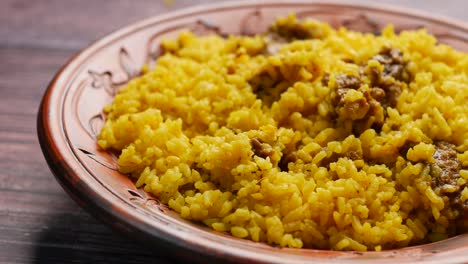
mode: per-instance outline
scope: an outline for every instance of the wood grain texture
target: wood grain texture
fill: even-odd
[[[49,82],[61,66],[75,53],[97,39],[125,25],[153,15],[160,14],[192,5],[218,1],[212,0],[195,1],[185,0],[175,0],[171,6],[165,5],[162,0],[103,0],[99,1],[83,0],[1,0],[0,5],[0,263],[144,263],[149,261],[153,263],[171,263],[175,261],[156,249],[148,249],[141,243],[124,237],[97,221],[77,206],[67,195],[55,180],[45,162],[38,143],[36,132],[36,117],[40,100]],[[465,11],[468,6],[468,2],[463,0],[447,1],[430,0],[424,1],[387,0],[374,2],[404,5],[438,14],[466,20]]]

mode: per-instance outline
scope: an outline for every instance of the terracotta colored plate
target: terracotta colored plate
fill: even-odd
[[[343,26],[365,32],[377,32],[388,23],[394,24],[396,31],[425,27],[442,41],[462,50],[468,51],[468,26],[458,22],[404,9],[382,6],[359,5],[324,1],[267,1],[251,3],[247,2],[221,4],[199,7],[152,18],[124,28],[100,40],[77,55],[68,62],[52,81],[43,99],[38,118],[38,133],[42,149],[51,169],[60,183],[77,202],[96,216],[118,229],[156,246],[163,246],[181,257],[206,261],[206,257],[223,262],[290,263],[319,262],[338,263],[385,263],[432,262],[441,263],[468,262],[468,233],[436,243],[381,252],[339,252],[319,250],[278,248],[221,234],[182,219],[152,196],[139,189],[124,175],[117,172],[116,156],[102,151],[96,146],[96,136],[104,122],[104,117],[101,111],[104,105],[110,103],[118,87],[124,84],[131,78],[138,75],[140,67],[145,63],[152,63],[159,53],[159,44],[162,38],[174,37],[183,29],[190,29],[199,34],[251,34],[264,31],[274,18],[294,12],[301,18],[310,17],[331,23],[334,27]]]

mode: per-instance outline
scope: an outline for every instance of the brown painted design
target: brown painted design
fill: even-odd
[[[122,69],[126,74],[127,75],[125,80],[121,82],[122,84],[126,82],[130,79],[140,75],[140,72],[141,66],[139,67],[137,66],[125,48],[121,47],[119,53],[119,62]]]
[[[174,254],[189,259],[195,256],[203,256],[197,259],[205,262],[204,256],[221,262],[284,263],[324,262],[357,263],[434,262],[441,263],[468,262],[468,233],[436,243],[380,252],[337,252],[324,250],[279,248],[236,238],[209,229],[181,218],[151,195],[136,187],[130,178],[118,172],[116,153],[102,151],[96,144],[96,137],[106,120],[101,108],[111,102],[116,93],[117,89],[139,74],[143,63],[153,64],[155,59],[161,54],[160,43],[162,39],[175,37],[183,30],[189,29],[200,35],[215,34],[225,36],[229,34],[241,34],[251,35],[263,32],[275,17],[295,12],[299,18],[310,17],[330,23],[334,27],[346,26],[352,29],[377,34],[388,23],[394,24],[396,31],[424,27],[438,36],[440,42],[451,44],[461,50],[468,51],[468,26],[448,19],[439,19],[414,11],[402,9],[353,5],[347,2],[339,3],[288,1],[277,1],[226,3],[183,11],[160,17],[155,17],[125,28],[99,41],[74,57],[52,81],[43,99],[38,118],[39,137],[44,154],[58,181],[79,204],[114,227],[154,245],[170,244]]]
[[[186,26],[189,30],[198,35],[202,35],[215,34],[225,37],[228,35],[222,31],[221,27],[209,21],[202,19],[201,19],[196,21],[196,22]]]
[[[103,159],[98,155],[97,155],[94,153],[83,148],[78,147],[79,152],[80,151],[98,164],[103,166],[109,169],[116,171],[118,171],[118,166],[115,160],[112,161],[114,162],[109,162]]]
[[[161,203],[156,199],[147,195],[148,194],[141,189],[137,191],[130,189],[127,190],[130,195],[129,200],[131,201],[138,206],[146,210],[162,212],[163,213],[169,210],[167,206],[167,205]]]
[[[105,122],[105,118],[103,113],[98,113],[90,118],[88,122],[88,127],[90,135],[94,138],[97,138],[97,136],[102,128]]]
[[[350,19],[343,20],[342,25],[343,26],[351,30],[352,30],[371,33],[375,34],[379,34],[381,29],[379,24],[378,22],[371,19],[364,14],[361,14],[357,16]]]
[[[116,92],[115,87],[116,89],[116,85],[112,82],[112,73],[108,71],[107,71],[100,73],[96,72],[92,70],[87,71],[92,79],[91,87],[95,88],[96,89],[102,89],[106,91],[110,96],[115,96]]]
[[[259,29],[259,25],[263,25],[265,22],[262,13],[259,9],[256,9],[246,14],[240,23],[240,33],[244,35],[248,35],[249,36],[254,35],[259,32],[258,27]]]

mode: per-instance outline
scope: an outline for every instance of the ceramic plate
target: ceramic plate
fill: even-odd
[[[174,38],[183,30],[189,29],[200,35],[211,34],[253,34],[263,32],[276,17],[295,12],[299,18],[309,17],[327,22],[335,27],[344,26],[357,31],[377,33],[388,23],[392,23],[397,31],[424,27],[437,36],[440,42],[447,43],[460,50],[468,51],[468,26],[462,23],[409,10],[384,6],[374,6],[324,1],[256,1],[202,6],[148,19],[124,28],[100,40],[78,54],[67,63],[52,81],[44,96],[38,117],[38,133],[42,149],[51,169],[64,188],[79,204],[97,217],[121,231],[142,240],[154,247],[162,247],[181,258],[205,262],[209,261],[268,263],[302,263],[306,262],[329,263],[405,263],[418,261],[441,263],[468,262],[468,234],[457,236],[437,243],[380,252],[341,252],[321,250],[280,248],[235,238],[209,229],[182,219],[151,195],[135,187],[131,180],[117,171],[116,154],[101,151],[96,144],[96,136],[104,122],[103,106],[110,103],[118,88],[140,73],[141,66],[146,63],[152,64],[160,53],[159,46],[161,38]]]

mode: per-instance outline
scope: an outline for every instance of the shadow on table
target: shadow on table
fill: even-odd
[[[183,263],[172,259],[162,250],[147,247],[142,243],[122,236],[96,220],[82,210],[77,208],[77,213],[61,214],[46,220],[46,224],[43,228],[44,231],[40,233],[39,240],[35,249],[35,259],[34,263],[40,264],[47,263],[119,263]]]

